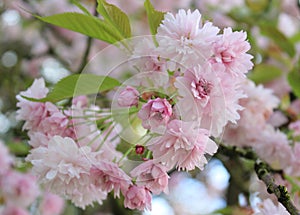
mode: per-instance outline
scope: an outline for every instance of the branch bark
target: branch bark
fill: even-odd
[[[228,146],[220,145],[219,150],[218,152],[224,155],[226,155],[230,157],[238,155],[243,158],[254,161],[254,169],[259,179],[263,181],[267,187],[267,191],[271,194],[274,193],[280,203],[284,206],[291,215],[300,215],[299,211],[295,206],[292,201],[286,187],[281,185],[277,185],[272,174],[272,172],[279,172],[272,170],[272,169],[268,164],[260,160],[256,154],[252,149],[248,148],[244,149],[233,146]]]
[[[291,215],[298,215],[300,214],[298,209],[296,208],[292,202],[289,194],[286,187],[284,186],[275,184],[274,178],[270,172],[269,166],[265,163],[260,161],[256,161],[258,162],[255,162],[255,171],[259,178],[261,180],[266,184],[268,193],[273,194],[271,193],[275,194],[278,200],[287,210]]]

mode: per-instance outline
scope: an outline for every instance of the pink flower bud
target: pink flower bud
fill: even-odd
[[[125,195],[124,205],[126,208],[133,209],[143,210],[146,209],[151,210],[151,194],[149,190],[145,187],[139,187],[135,185],[131,185],[127,191]]]
[[[141,145],[136,145],[135,148],[136,154],[143,154],[145,150],[145,147]]]
[[[139,93],[139,92],[134,88],[130,86],[127,86],[124,90],[123,89],[119,95],[118,100],[118,104],[122,107],[129,107],[137,105],[138,103],[139,97],[138,99]]]

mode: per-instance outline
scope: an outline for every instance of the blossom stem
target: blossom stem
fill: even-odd
[[[100,150],[103,145],[113,130],[114,128],[112,125],[111,127],[108,131],[104,138],[99,146],[98,146],[96,151]]]
[[[125,154],[124,152],[124,154],[120,159],[118,162],[120,164],[123,159],[128,156],[130,152],[131,152],[135,149],[135,145],[132,145],[126,152]]]

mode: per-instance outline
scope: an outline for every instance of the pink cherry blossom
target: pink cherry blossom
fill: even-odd
[[[131,57],[130,61],[134,68],[135,68],[139,71],[139,75],[130,80],[134,82],[133,84],[137,86],[152,87],[154,86],[156,88],[162,87],[164,88],[169,85],[169,77],[167,72],[168,70],[172,71],[175,69],[176,63],[168,61],[167,57],[164,56],[164,52],[160,52],[160,50],[154,45],[152,37],[143,37],[142,39],[138,38],[135,40],[136,44],[134,48],[133,54]]]
[[[214,55],[211,59],[211,63],[216,64],[220,64],[225,67],[225,71],[232,74],[236,76],[244,76],[244,73],[246,73],[252,68],[253,64],[250,59],[254,58],[249,54],[245,53],[250,49],[250,44],[246,40],[247,36],[245,32],[232,32],[232,28],[225,28],[222,35],[219,35],[217,39],[213,45],[214,51]]]
[[[96,112],[98,111],[101,112],[100,108],[96,106],[91,106],[87,108],[83,108],[74,106],[72,106],[72,110],[68,112],[68,116],[73,118],[71,124],[74,130],[74,137],[77,141],[80,146],[90,146],[92,151],[96,151],[99,153],[97,156],[104,160],[111,161],[115,159],[119,160],[122,156],[122,153],[116,150],[117,145],[121,142],[117,131],[120,130],[119,125],[113,123],[113,124],[103,131],[99,130],[95,121],[104,117],[102,115],[98,116]],[[108,123],[106,121],[102,123]]]
[[[212,135],[217,137],[221,134],[224,127],[229,121],[235,123],[240,117],[238,111],[243,109],[238,103],[239,99],[244,98],[245,95],[240,88],[239,83],[234,80],[224,73],[218,73],[217,75],[210,65],[205,65],[202,67],[198,66],[185,72],[183,77],[177,77],[176,79],[175,86],[178,90],[180,96],[176,105],[179,113],[183,120],[188,121],[192,120],[201,122],[201,127],[208,129]]]
[[[47,112],[47,116],[41,120],[41,121],[37,130],[43,132],[44,134],[52,136],[57,135],[65,136],[64,134],[66,133],[67,127],[69,123],[69,120],[66,115],[65,115],[53,104],[49,102],[47,102],[46,101],[45,106]]]
[[[300,144],[299,142],[295,142],[295,146],[294,144],[292,151],[293,154],[290,166],[284,170],[289,175],[295,176],[298,177],[300,176],[300,158],[299,160],[300,154]]]
[[[283,215],[289,215],[290,213],[286,211],[286,210],[282,204],[280,203],[277,205],[274,204],[271,199],[265,199],[264,201],[258,204],[258,208],[259,212],[258,212],[253,215],[276,215],[274,214]]]
[[[126,86],[126,88],[122,90],[118,96],[118,104],[122,107],[127,107],[136,106],[138,104],[139,98],[139,92],[134,88],[130,86]]]
[[[29,138],[30,136],[30,141],[29,139],[28,144],[35,148],[39,147],[40,146],[44,146],[46,147],[51,137],[52,136],[45,135],[44,133],[40,132],[33,132],[29,131],[28,134]]]
[[[28,174],[24,174],[14,171],[9,171],[2,177],[0,183],[1,191],[6,203],[8,204],[17,205],[18,207],[22,207],[25,208],[34,202],[34,200],[38,197],[39,193],[39,187],[38,187],[36,178],[32,175]]]
[[[46,114],[45,109],[45,105],[44,103],[34,102],[29,101],[22,97],[23,96],[34,98],[38,99],[43,98],[47,95],[48,91],[48,90],[45,86],[45,84],[44,79],[40,78],[42,79],[36,79],[31,86],[26,91],[20,92],[20,94],[16,96],[16,97],[19,102],[17,103],[17,107],[21,108],[17,111],[17,116],[15,117],[19,120],[25,120],[25,125],[24,123],[23,129],[34,129],[38,127],[42,119],[45,118]]]
[[[127,208],[132,209],[145,210],[143,209],[151,210],[151,199],[152,199],[150,191],[146,188],[145,187],[141,187],[134,185],[133,185],[129,187],[125,195],[124,206]]]
[[[133,64],[136,65],[141,72],[166,72],[167,68],[167,64],[166,59],[162,58],[161,54],[153,42],[152,37],[143,37],[141,40],[137,39],[137,44],[135,45],[132,57]]]
[[[197,9],[193,12],[180,9],[176,15],[169,13],[166,14],[162,23],[158,28],[157,37],[156,37],[159,44],[159,49],[161,53],[164,53],[164,57],[170,58],[172,61],[179,62],[186,67],[190,67],[206,61],[212,54],[212,42],[214,41],[219,30],[218,28],[214,26],[210,22],[206,22],[202,27],[201,16],[200,12]]]
[[[71,199],[74,204],[79,207],[85,208],[86,205],[90,205],[93,201],[97,201],[100,205],[106,197],[106,193],[101,190],[94,187],[90,180],[90,170],[95,159],[96,153],[91,151],[91,148],[87,146],[79,147],[78,146],[73,139],[66,137],[54,136],[49,141],[46,147],[41,146],[31,150],[26,159],[28,161],[33,165],[32,170],[34,174],[38,176],[40,182],[48,189],[52,192],[59,195],[64,196],[68,199]]]
[[[58,215],[62,213],[65,205],[64,200],[60,197],[54,194],[48,192],[44,194],[42,202],[40,204],[39,209],[42,215]]]
[[[252,81],[245,81],[242,86],[243,91],[247,94],[247,98],[243,98],[239,100],[239,104],[244,108],[240,113],[240,120],[235,124],[230,123],[226,126],[223,138],[224,143],[227,144],[239,146],[252,146],[258,141],[256,141],[263,132],[268,126],[267,122],[272,114],[273,113],[273,109],[277,107],[279,103],[279,99],[273,95],[271,90],[265,88],[261,85],[256,86]]]
[[[175,119],[168,123],[165,133],[161,136],[159,136],[152,139],[147,143],[148,148],[153,152],[153,158],[155,162],[160,162],[168,168],[170,169],[174,167],[184,170],[192,170],[196,167],[202,170],[207,161],[206,157],[205,159],[205,154],[213,155],[217,151],[217,147],[216,143],[209,138],[209,134],[208,130],[199,128],[199,125],[192,122],[186,122]]]
[[[115,163],[104,161],[99,161],[91,167],[91,175],[94,185],[104,191],[108,193],[114,190],[114,196],[120,197],[120,191],[124,192],[132,184],[131,179],[123,170],[119,168],[117,164]]]
[[[168,193],[168,179],[169,177],[167,173],[167,168],[164,166],[158,163],[154,163],[153,160],[149,160],[134,168],[130,173],[133,177],[136,177],[136,184],[139,186],[144,186],[148,189],[154,194],[158,195],[159,194],[163,191],[163,192]]]
[[[291,163],[293,155],[292,150],[290,146],[286,135],[278,130],[275,130],[273,126],[268,126],[263,130],[261,130],[259,135],[257,135],[257,137],[253,144],[253,147],[255,151],[261,159],[265,160],[273,169],[284,169],[288,167]]]
[[[88,97],[84,95],[80,95],[82,96],[78,96],[72,99],[72,103],[74,106],[81,107],[83,108],[88,106],[89,100],[88,102]]]
[[[4,211],[1,211],[1,215],[30,215],[29,211],[28,211],[25,209],[12,205],[6,207],[2,210]]]
[[[144,104],[138,113],[138,117],[142,120],[142,124],[144,128],[157,131],[162,127],[163,127],[169,122],[170,118],[172,115],[172,107],[168,101],[165,99],[157,98],[153,100],[149,100],[146,104]]]
[[[9,154],[9,150],[8,149],[2,141],[0,139],[0,167],[1,165],[0,171],[0,175],[2,175],[6,173],[11,167],[11,166],[13,163],[13,157]]]
[[[300,120],[299,120],[297,121],[296,121],[292,123],[289,124],[289,129],[293,131],[293,136],[297,137],[295,136],[300,136]]]

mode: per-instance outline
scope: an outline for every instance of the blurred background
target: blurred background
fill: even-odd
[[[23,161],[29,150],[26,133],[22,131],[22,123],[16,121],[16,95],[30,86],[34,78],[44,77],[50,87],[62,78],[79,71],[86,53],[89,60],[108,45],[103,42],[89,39],[85,36],[46,24],[32,17],[28,11],[35,14],[46,15],[69,11],[79,11],[69,0],[0,0],[0,137],[16,160],[14,167],[17,171],[26,172],[29,166]],[[157,10],[176,12],[178,8],[193,9],[199,9],[202,15],[202,19],[211,21],[221,29],[229,26],[236,30],[242,30],[247,32],[249,41],[252,47],[250,52],[254,57],[252,62],[256,65],[249,75],[253,81],[272,89],[277,97],[283,100],[290,91],[286,76],[295,66],[298,61],[300,50],[300,15],[299,2],[294,0],[151,0]],[[251,170],[250,165],[244,160],[237,157],[228,157],[218,154],[209,162],[204,171],[195,170],[191,173],[171,173],[169,195],[153,196],[152,212],[146,211],[143,215],[208,214],[250,214],[255,210],[256,204],[259,200],[255,192],[262,187]],[[148,23],[142,0],[107,0],[117,5],[125,11],[130,17],[132,25],[133,35],[149,35]],[[139,214],[134,212],[123,209],[122,203],[110,198],[101,206],[96,206],[85,211],[80,210],[66,202],[60,214]],[[94,12],[95,0],[80,0],[85,7]],[[105,61],[114,60],[109,56]],[[4,203],[0,197],[0,205]],[[92,67],[97,69],[97,64]],[[234,166],[235,172],[231,171]]]

